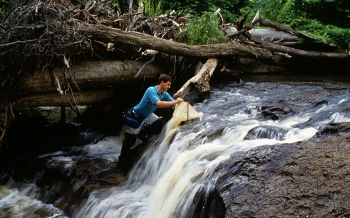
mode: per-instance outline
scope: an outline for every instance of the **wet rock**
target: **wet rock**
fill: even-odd
[[[64,162],[61,162],[61,164],[55,165],[46,164],[41,176],[37,181],[37,185],[42,188],[41,196],[38,198],[47,203],[52,203],[57,207],[63,209],[65,213],[69,215],[73,213],[80,204],[82,202],[87,199],[91,192],[97,189],[119,185],[123,182],[125,182],[125,176],[117,172],[116,168],[117,164],[116,162],[107,162],[103,159],[93,158],[82,158],[77,160],[73,167],[67,169]]]
[[[195,197],[194,196],[194,201],[191,208],[188,210],[187,215],[186,217],[197,218],[207,218],[211,217],[220,218],[224,218],[226,213],[225,205],[222,198],[217,190],[218,189],[212,188],[207,192],[205,187],[203,186],[197,193]]]
[[[274,120],[279,120],[279,117],[275,114],[270,112],[264,111],[262,111],[262,114],[264,118]]]
[[[218,172],[220,176],[218,183],[218,188],[227,208],[226,217],[350,217],[350,202],[348,197],[350,194],[350,159],[349,155],[350,150],[348,124],[340,124],[337,135],[338,139],[336,143],[325,140],[316,142],[312,140],[305,142],[272,146],[264,146],[245,152],[235,154],[230,161],[223,164]],[[323,134],[330,134],[324,129],[318,133],[317,137]],[[330,131],[332,135],[335,131]]]
[[[264,105],[259,108],[260,116],[261,116],[263,120],[272,120],[276,121],[282,119],[283,119],[294,114],[297,109],[295,106],[281,102],[271,103],[269,101],[269,105]]]
[[[325,141],[336,140],[341,137],[344,137],[343,141],[344,140],[350,141],[350,135],[349,137],[350,128],[350,124],[348,123],[332,123],[327,125],[319,131],[316,134],[313,138],[312,141]]]
[[[248,132],[247,137],[246,135],[245,139],[253,139],[260,138],[273,139],[280,140],[280,141],[284,140],[287,133],[287,130],[280,127],[273,126],[269,126],[265,125],[267,126],[261,126],[254,128]]]
[[[12,122],[8,130],[6,137],[6,141],[7,149],[3,148],[0,151],[0,156],[2,155],[9,156],[7,155],[16,156],[56,151],[66,147],[84,145],[90,143],[95,140],[92,136],[88,137],[83,132],[82,128],[72,123],[50,123],[46,117],[40,116],[25,117],[23,116]]]

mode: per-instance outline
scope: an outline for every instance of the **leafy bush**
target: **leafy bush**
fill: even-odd
[[[321,23],[334,25],[340,27],[346,28],[350,28],[350,0],[295,0],[295,7],[297,10],[299,16],[301,16],[320,21]]]
[[[160,13],[161,12],[162,0],[141,0],[141,1],[143,4],[145,14],[150,16],[154,16]]]
[[[239,18],[240,14],[239,12],[241,8],[249,4],[249,0],[207,0],[195,1],[191,0],[175,1],[169,0],[163,2],[162,11],[168,12],[174,10],[179,13],[184,7],[185,11],[184,10],[185,14],[190,14],[200,16],[205,12],[211,11],[211,9],[216,10],[219,8],[221,9],[221,13],[226,23],[227,22],[235,22]]]
[[[186,35],[181,35],[177,38],[177,42],[178,41],[186,42],[193,45],[204,44],[211,44],[216,43],[221,41],[225,38],[223,33],[219,28],[218,23],[219,25],[219,19],[217,14],[213,13],[205,12],[202,16],[193,18],[187,22],[187,33],[184,34]]]
[[[350,41],[349,37],[350,25],[350,0],[278,0],[274,1],[258,0],[250,0],[251,6],[248,8],[254,12],[260,9],[260,13],[263,18],[285,25],[297,30],[317,37],[320,41],[329,43],[332,42],[337,44],[344,48],[349,48]]]
[[[298,19],[294,19],[290,24],[291,28],[298,29],[298,30],[306,33],[307,34],[316,36],[320,41],[324,42],[328,42],[335,43],[339,45],[343,48],[350,48],[350,28],[341,28],[336,26],[330,25],[325,25],[320,22],[316,20],[312,20],[304,18],[300,18]]]
[[[264,18],[272,20],[276,22],[285,23],[290,23],[294,19],[300,18],[302,17],[310,19],[314,19],[320,21],[321,23],[333,25],[346,28],[350,27],[350,0],[276,0],[272,1],[260,0],[250,0],[250,7],[255,11],[259,10]]]

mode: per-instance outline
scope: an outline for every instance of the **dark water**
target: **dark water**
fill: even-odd
[[[202,114],[200,118],[183,123],[179,127],[172,122],[168,123],[167,130],[151,142],[150,146],[132,170],[126,180],[119,185],[102,186],[97,180],[88,195],[80,190],[81,186],[91,179],[91,175],[114,171],[121,148],[121,139],[117,137],[108,137],[96,143],[70,148],[53,153],[42,154],[34,159],[33,164],[42,163],[45,168],[39,168],[35,175],[23,181],[16,181],[11,176],[12,171],[2,173],[3,184],[0,188],[0,217],[185,217],[191,210],[191,204],[199,191],[210,191],[215,185],[215,178],[210,177],[220,164],[229,159],[233,153],[248,150],[258,146],[288,143],[309,140],[328,123],[350,122],[349,84],[347,80],[336,81],[322,78],[318,81],[305,78],[289,81],[267,77],[246,77],[240,84],[232,83],[218,85],[213,87],[209,98],[199,103],[192,102],[192,106]],[[56,176],[47,172],[57,168],[62,175],[57,175],[57,183],[50,182],[50,187],[46,186],[43,178]],[[55,197],[55,191],[62,188],[62,184],[69,184],[65,195]],[[61,177],[70,178],[68,183],[59,183]],[[196,97],[191,93],[187,98],[190,102]],[[73,208],[68,205],[75,204]]]

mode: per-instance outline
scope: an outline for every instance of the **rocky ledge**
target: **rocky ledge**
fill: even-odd
[[[220,177],[217,187],[226,207],[226,217],[350,217],[350,142],[350,123],[341,124],[331,124],[320,131],[309,141],[275,146],[262,146],[249,151],[236,154],[227,162],[221,165],[217,172]]]

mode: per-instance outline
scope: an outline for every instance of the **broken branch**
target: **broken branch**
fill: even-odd
[[[181,97],[182,98],[191,91],[192,87],[196,87],[197,90],[202,93],[210,91],[210,87],[209,82],[212,75],[219,61],[215,58],[209,58],[198,73],[193,77],[186,82],[174,95],[175,98]]]

